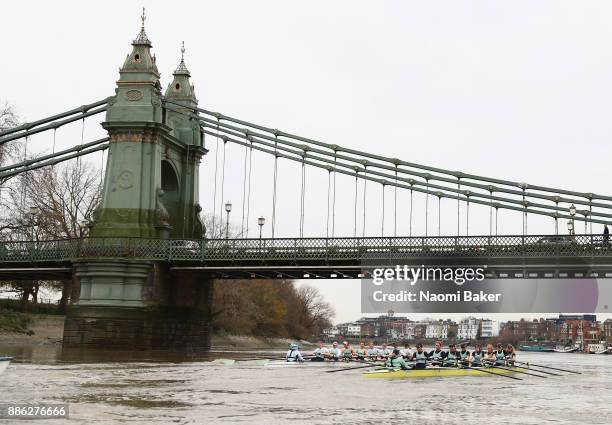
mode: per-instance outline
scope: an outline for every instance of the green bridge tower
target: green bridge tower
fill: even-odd
[[[101,204],[91,221],[91,236],[105,237],[111,245],[114,237],[201,239],[205,230],[199,216],[201,208],[198,202],[198,172],[200,160],[206,154],[199,122],[179,112],[191,112],[188,108],[172,106],[173,111],[162,109],[161,83],[155,56],[151,54],[152,45],[145,32],[145,17],[143,12],[141,29],[121,68],[115,95],[109,99],[106,120],[102,125],[109,132],[110,144]],[[76,280],[80,287],[80,298],[67,315],[64,334],[64,346],[157,348],[181,348],[207,349],[210,344],[210,308],[212,283],[188,273],[171,273],[164,263],[117,258],[113,259],[85,259],[74,263]],[[184,63],[184,45],[181,49],[181,59],[164,96],[182,105],[194,107],[197,103],[189,71]]]

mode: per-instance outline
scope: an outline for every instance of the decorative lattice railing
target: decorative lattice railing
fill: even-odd
[[[348,260],[358,261],[383,257],[419,257],[423,258],[448,257],[563,257],[572,256],[581,257],[604,256],[612,254],[608,239],[601,235],[551,236],[531,236],[414,237],[318,238],[232,239],[188,240],[182,239],[104,238],[94,238],[42,241],[8,241],[0,243],[0,263],[24,262],[68,261],[80,258],[131,258],[167,261],[184,261],[215,262],[317,260],[323,261]]]

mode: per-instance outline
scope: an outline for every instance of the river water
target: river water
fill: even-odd
[[[193,358],[165,353],[62,352],[61,348],[39,347],[34,350],[3,347],[0,351],[17,358],[0,378],[0,403],[70,403],[70,419],[54,419],[50,423],[115,424],[134,422],[148,424],[393,424],[471,424],[479,422],[491,424],[612,424],[612,356],[579,354],[519,353],[520,360],[556,367],[582,371],[581,375],[565,373],[545,379],[524,375],[520,381],[494,376],[397,380],[363,379],[362,370],[325,373],[334,368],[267,368],[257,364],[239,363],[232,365],[214,364],[210,360],[218,358],[241,358],[274,354],[269,352],[213,352],[203,357]],[[49,422],[19,420],[19,424]]]

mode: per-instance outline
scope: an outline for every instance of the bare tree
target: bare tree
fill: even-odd
[[[19,125],[19,120],[17,114],[12,106],[5,102],[0,104],[0,131],[3,131]],[[0,165],[4,165],[8,160],[17,156],[21,142],[13,141],[8,143],[0,145]]]
[[[9,196],[2,209],[4,214],[0,223],[3,240],[41,240],[75,238],[84,236],[87,231],[82,222],[88,222],[100,202],[101,190],[99,172],[90,164],[79,160],[23,173],[19,178],[11,181]],[[24,303],[32,296],[35,302],[40,284],[61,291],[60,309],[64,310],[74,295],[72,279],[59,282],[11,282],[8,286],[20,293]],[[33,206],[39,213],[35,216],[28,213]]]

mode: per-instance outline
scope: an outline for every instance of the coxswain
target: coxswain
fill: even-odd
[[[501,343],[497,343],[497,349],[495,352],[495,365],[499,366],[503,366],[505,363],[506,354]]]
[[[365,343],[364,342],[360,342],[360,344],[359,348],[355,350],[355,354],[357,359],[360,360],[365,360],[365,359],[367,355],[367,351],[365,347]]]
[[[486,352],[482,351],[482,347],[481,344],[476,344],[475,349],[475,351],[471,353],[469,360],[470,365],[473,366],[478,367],[482,366],[482,362],[485,357],[485,353]],[[492,345],[491,348],[492,350]]]
[[[412,358],[412,354],[413,354],[409,344],[405,342],[404,347],[404,348],[400,350],[400,355],[406,360],[408,360]]]
[[[400,352],[397,348],[392,351],[387,360],[385,364],[386,367],[396,369],[408,370],[409,368],[406,363],[402,356],[400,356]]]
[[[289,362],[303,362],[304,360],[300,352],[299,353],[299,348],[298,344],[294,343],[292,343],[286,355],[286,361]]]
[[[334,341],[332,345],[332,347],[329,351],[329,356],[333,361],[337,361],[340,359],[340,355],[341,353],[339,348],[338,347],[338,342]]]
[[[458,361],[460,360],[460,354],[456,349],[456,345],[453,343],[449,345],[449,350],[443,363],[443,365],[447,367],[456,366]]]
[[[343,343],[342,354],[343,361],[349,362],[348,361],[352,360],[353,355],[354,353],[351,347],[350,346],[348,341],[344,341]]]
[[[369,360],[373,361],[377,360],[379,351],[378,349],[374,347],[374,343],[370,341],[369,346],[367,352],[367,356],[369,359]]]
[[[423,351],[423,346],[420,342],[416,346],[416,351],[414,352],[412,356],[412,360],[414,363],[413,369],[425,369],[428,357],[427,353]]]
[[[329,349],[324,345],[323,341],[319,341],[319,345],[313,352],[313,356],[310,361],[325,361],[325,359],[329,357]]]
[[[447,353],[442,350],[442,342],[438,340],[438,341],[435,342],[435,349],[428,354],[429,361],[430,361],[432,365],[437,366],[438,366],[442,365],[443,361],[446,357]]]

